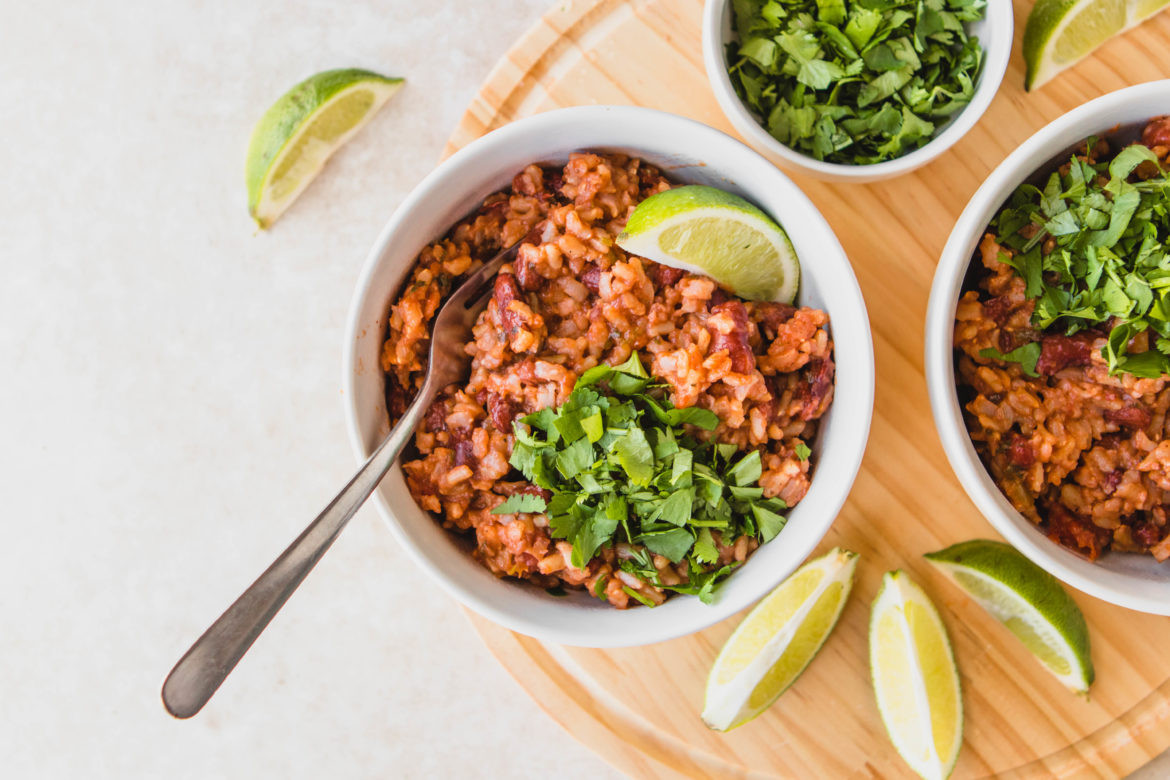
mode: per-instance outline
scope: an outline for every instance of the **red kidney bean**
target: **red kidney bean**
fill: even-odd
[[[818,418],[826,411],[835,373],[835,366],[831,356],[825,358],[810,360],[802,376],[802,382],[798,387],[797,396],[803,403],[800,418],[806,421]]]
[[[1056,334],[1043,336],[1041,340],[1041,353],[1035,370],[1042,375],[1051,375],[1065,368],[1088,365],[1091,361],[1092,347],[1096,336],[1081,333],[1070,336]]]
[[[602,271],[597,265],[592,265],[584,271],[580,278],[581,283],[591,292],[595,295],[599,293],[599,282]]]
[[[1152,119],[1144,129],[1141,138],[1143,144],[1150,147],[1159,146],[1170,146],[1170,116],[1163,116]]]
[[[677,283],[686,274],[683,270],[660,264],[653,264],[649,271],[649,273],[657,288],[670,287]]]
[[[755,359],[749,344],[749,323],[746,310],[742,302],[729,300],[714,307],[711,311],[712,315],[727,314],[733,322],[733,329],[727,334],[707,325],[712,337],[709,353],[714,354],[726,350],[730,356],[732,370],[738,373],[747,373],[755,367]]]
[[[1103,414],[1105,419],[1120,426],[1134,430],[1145,428],[1151,422],[1152,414],[1145,406],[1136,403],[1116,410],[1105,410]]]
[[[489,392],[487,399],[487,405],[489,417],[497,430],[505,433],[512,432],[512,423],[516,415],[516,407],[508,397]]]
[[[515,276],[510,273],[499,273],[495,279],[493,294],[495,298],[500,325],[506,335],[511,336],[522,325],[520,316],[510,308],[510,303],[520,298],[521,294]]]
[[[1023,436],[1016,434],[1012,439],[1008,449],[1008,459],[1016,466],[1022,468],[1027,468],[1034,464],[1035,458],[1035,453],[1033,448],[1029,439]]]

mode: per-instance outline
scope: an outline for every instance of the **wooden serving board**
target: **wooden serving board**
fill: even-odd
[[[1170,619],[1135,613],[1074,593],[1090,624],[1098,678],[1089,700],[1065,692],[1014,638],[928,566],[920,555],[963,539],[996,536],[953,477],[934,431],[923,373],[923,325],[931,277],[951,226],[981,181],[1015,146],[1050,120],[1088,99],[1130,84],[1170,76],[1170,13],[1124,35],[1034,94],[1024,94],[1020,40],[1030,3],[1017,3],[1015,53],[1000,92],[978,126],[946,154],[913,174],[869,185],[832,185],[793,175],[827,218],[855,266],[871,317],[877,366],[876,407],[868,449],[855,489],[821,548],[840,545],[862,554],[857,583],[839,626],[817,659],[772,709],[729,735],[710,732],[699,720],[706,672],[739,617],[690,637],[630,650],[593,650],[547,645],[473,617],[474,624],[494,654],[554,719],[607,760],[635,777],[901,777],[909,774],[885,736],[870,690],[866,640],[869,606],[884,571],[903,567],[936,599],[951,634],[964,688],[967,729],[955,778],[1008,774],[1030,777],[1121,777],[1170,748]],[[503,123],[548,109],[579,104],[637,104],[679,113],[732,132],[708,87],[701,59],[701,0],[561,0],[497,65],[450,139],[448,153]],[[1170,109],[1151,105],[1151,114]]]

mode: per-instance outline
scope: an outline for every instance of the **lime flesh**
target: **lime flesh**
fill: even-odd
[[[665,191],[647,198],[635,208],[617,242],[626,252],[690,272],[707,275],[739,297],[755,300],[767,300],[791,303],[796,296],[800,273],[797,256],[784,230],[764,212],[738,196],[712,187],[689,185]]]
[[[1025,88],[1030,90],[1040,86],[1084,57],[1111,38],[1135,26],[1170,4],[1170,0],[1037,0],[1030,13],[1025,29],[1023,49],[1027,68]]]
[[[402,79],[390,78],[364,70],[349,69],[321,72],[292,88],[271,106],[253,130],[246,162],[246,178],[250,214],[262,229],[269,228],[311,182],[332,154],[363,127],[403,84]]]
[[[991,540],[971,540],[925,556],[1023,643],[1032,654],[1067,687],[1078,692],[1086,692],[1094,679],[1088,628],[1081,610],[1056,579],[1009,545]]]
[[[963,717],[960,684],[948,635],[934,606],[921,588],[900,571],[886,573],[872,610],[869,636],[871,673],[879,712],[895,748],[911,768],[924,779],[941,780],[950,774],[957,760],[962,741]]]
[[[768,708],[795,681],[816,655],[835,626],[848,597],[857,560],[856,553],[835,549],[824,556],[808,563],[788,578],[752,610],[724,645],[709,674],[703,720],[712,729],[726,731],[750,721]]]

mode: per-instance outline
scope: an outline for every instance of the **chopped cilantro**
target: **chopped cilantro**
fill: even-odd
[[[629,587],[623,585],[622,589],[626,594],[648,607],[654,607],[655,605],[653,601]]]
[[[999,350],[994,348],[986,348],[980,351],[981,356],[1000,360],[1006,362],[1015,362],[1020,364],[1022,370],[1027,376],[1037,377],[1036,367],[1041,353],[1041,348],[1039,342],[1032,342],[1014,349],[1007,353],[1003,353]]]
[[[600,549],[618,543],[633,545],[617,564],[624,570],[660,588],[696,595],[705,603],[712,602],[717,585],[730,574],[735,565],[720,566],[713,528],[728,542],[746,534],[765,542],[775,537],[785,524],[783,500],[764,498],[758,483],[763,468],[759,450],[741,453],[735,445],[702,442],[694,435],[695,429],[714,430],[719,419],[707,409],[675,408],[651,379],[635,352],[619,367],[604,365],[584,371],[564,405],[523,417],[514,424],[515,441],[509,462],[529,480],[551,492],[548,500],[528,494],[513,495],[495,509],[494,513],[545,512],[551,536],[571,543],[570,564],[584,569]],[[687,562],[687,581],[675,585],[664,585],[652,560],[658,554],[674,563]],[[651,606],[652,602],[633,589],[623,588],[632,597]],[[594,595],[604,596],[604,580],[600,577],[594,587]]]
[[[849,164],[869,164],[893,159],[921,147],[932,138],[938,126],[971,102],[984,54],[977,38],[968,36],[964,25],[984,17],[985,0],[732,0],[736,40],[727,46],[730,79],[741,99],[776,140],[819,160]]]
[[[692,548],[695,538],[689,530],[682,528],[675,528],[663,531],[657,531],[644,533],[637,537],[636,541],[644,545],[653,552],[665,556],[673,563],[679,563]]]
[[[618,459],[630,480],[639,485],[647,485],[653,475],[655,460],[654,454],[642,429],[636,427],[632,427],[627,430],[626,435],[615,442],[615,449]]]
[[[740,460],[737,464],[727,472],[727,476],[732,479],[737,486],[750,485],[758,481],[762,472],[760,455],[758,450],[754,450]]]
[[[800,461],[807,461],[811,454],[811,450],[804,442],[798,441],[794,449],[795,453]]]
[[[505,514],[545,512],[547,506],[545,501],[541,496],[523,493],[519,493],[511,496],[492,510],[492,514],[500,515]]]
[[[600,599],[604,598],[605,587],[609,579],[607,575],[603,575],[598,577],[593,587],[593,592],[594,596]]]
[[[586,438],[580,438],[558,453],[556,460],[557,468],[566,479],[571,479],[591,465],[593,447],[591,442]]]
[[[1112,374],[1128,373],[1140,377],[1159,377],[1170,373],[1170,180],[1152,150],[1141,144],[1128,145],[1108,162],[1095,162],[1083,152],[1097,145],[1092,137],[1063,171],[1053,171],[1041,188],[1027,182],[1019,187],[990,224],[1000,244],[1012,251],[998,257],[1026,281],[1025,295],[1035,302],[1031,326],[1070,335],[1087,328],[1109,326],[1111,330],[1103,353]],[[1025,372],[1034,376],[1041,346],[1033,342],[1004,355],[993,349],[982,350],[980,355],[1022,363]],[[1127,352],[1131,339],[1148,330],[1152,349],[1134,355]],[[1131,181],[1137,166],[1144,166],[1141,178]]]
[[[713,539],[710,528],[704,527],[699,529],[693,549],[693,553],[696,560],[700,563],[713,563],[717,561],[718,557],[718,551]]]
[[[782,516],[760,505],[753,505],[752,510],[759,529],[761,539],[766,542],[775,537],[782,530],[787,520]]]

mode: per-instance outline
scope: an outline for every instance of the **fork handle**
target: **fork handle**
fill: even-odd
[[[334,541],[343,528],[370,495],[393,464],[419,424],[435,393],[428,381],[403,416],[351,480],[322,512],[222,615],[196,641],[170,672],[163,685],[161,698],[169,713],[178,718],[190,718],[204,706],[257,638]]]

